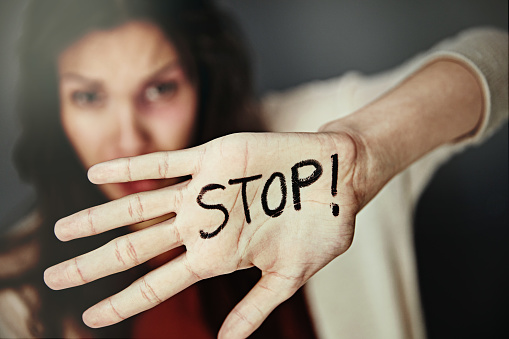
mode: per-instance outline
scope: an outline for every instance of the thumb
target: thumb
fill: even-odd
[[[264,273],[259,281],[251,290],[235,307],[226,318],[218,334],[218,338],[245,338],[253,333],[277,306],[292,296],[301,286],[301,279],[293,277],[287,277],[280,274],[279,273]]]

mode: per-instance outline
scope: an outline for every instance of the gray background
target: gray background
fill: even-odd
[[[220,4],[231,10],[238,17],[251,46],[256,75],[256,88],[260,94],[273,89],[283,89],[308,81],[338,76],[349,70],[356,70],[370,74],[393,67],[420,51],[425,50],[437,41],[472,26],[487,25],[508,29],[507,0],[471,1],[317,1],[245,1],[219,0]],[[489,338],[508,332],[506,305],[509,301],[506,289],[509,284],[507,274],[508,244],[508,170],[507,123],[494,137],[480,147],[471,149],[456,157],[441,169],[423,196],[416,213],[416,245],[418,257],[421,289],[429,334],[433,338],[452,337]],[[21,11],[25,1],[2,0],[0,7],[0,225],[6,225],[23,213],[32,200],[30,188],[19,181],[10,161],[10,153],[18,131],[15,117],[14,102],[16,70],[15,41],[19,32]]]

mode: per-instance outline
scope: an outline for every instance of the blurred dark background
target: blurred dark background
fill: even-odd
[[[338,76],[352,69],[371,74],[396,66],[413,55],[430,47],[436,42],[469,27],[490,25],[508,30],[508,0],[390,1],[289,1],[217,0],[238,18],[251,47],[255,69],[257,90],[261,94],[294,86],[308,81]],[[429,338],[497,338],[508,334],[509,277],[508,273],[509,253],[508,132],[507,123],[493,137],[480,147],[472,148],[454,158],[440,169],[422,197],[416,212],[415,236],[422,296]],[[12,147],[19,131],[15,117],[14,100],[17,69],[15,43],[18,36],[25,1],[13,0],[1,0],[0,5],[0,225],[4,227],[20,216],[32,201],[32,189],[19,181],[11,162]]]

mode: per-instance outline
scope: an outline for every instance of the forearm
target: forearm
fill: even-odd
[[[332,122],[323,127],[322,131],[333,132],[345,132],[352,136],[357,146],[357,167],[354,185],[358,187],[363,205],[369,201],[387,181],[426,153],[443,144],[459,139],[475,131],[483,114],[483,93],[478,79],[468,66],[459,61],[443,59],[432,62],[425,66],[398,86],[377,100],[346,117]]]

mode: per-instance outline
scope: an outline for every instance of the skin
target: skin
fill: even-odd
[[[53,289],[69,288],[127,269],[174,247],[186,245],[186,252],[138,280],[126,289],[96,304],[84,313],[83,318],[87,326],[98,327],[110,325],[156,305],[202,279],[253,266],[262,270],[262,278],[228,316],[218,335],[223,338],[248,337],[279,304],[288,298],[314,274],[332,260],[346,251],[353,240],[356,215],[391,178],[426,153],[442,144],[455,141],[475,131],[483,115],[483,97],[479,82],[467,66],[458,61],[442,59],[426,65],[403,83],[371,104],[348,116],[328,123],[316,133],[302,133],[232,134],[194,148],[173,152],[162,152],[99,164],[89,170],[89,179],[98,184],[162,177],[159,167],[169,168],[164,177],[192,175],[192,179],[171,188],[130,196],[74,214],[57,222],[55,232],[59,239],[66,241],[123,226],[170,212],[177,212],[176,218],[118,239],[94,251],[49,268],[45,273],[45,282]],[[265,181],[273,172],[280,172],[289,179],[292,165],[307,159],[314,159],[323,165],[323,173],[317,181],[301,191],[302,209],[296,211],[290,198],[281,214],[276,219],[266,215],[259,204]],[[228,209],[230,219],[220,234],[210,239],[200,238],[200,230],[213,231],[223,220],[222,213],[201,208],[195,201],[203,186],[213,183],[227,186],[230,179],[250,176],[262,174],[264,180],[251,181],[246,197],[250,203],[251,223],[246,223],[239,185],[208,193],[203,199],[210,203],[220,202]],[[338,153],[337,196],[331,197],[331,157]],[[267,196],[269,206],[278,206],[280,196],[276,189]],[[339,206],[339,216],[333,216],[330,208],[331,201]],[[124,211],[137,205],[134,217]]]
[[[60,81],[61,119],[64,130],[85,168],[111,159],[135,156],[158,151],[170,151],[187,147],[193,138],[196,121],[197,98],[196,87],[189,79],[180,64],[178,53],[172,44],[155,25],[143,22],[132,22],[114,29],[90,33],[65,50],[58,59],[58,73]],[[152,180],[120,184],[108,184],[99,186],[109,199],[117,199],[129,194],[161,188],[177,182],[174,178],[160,180]]]

